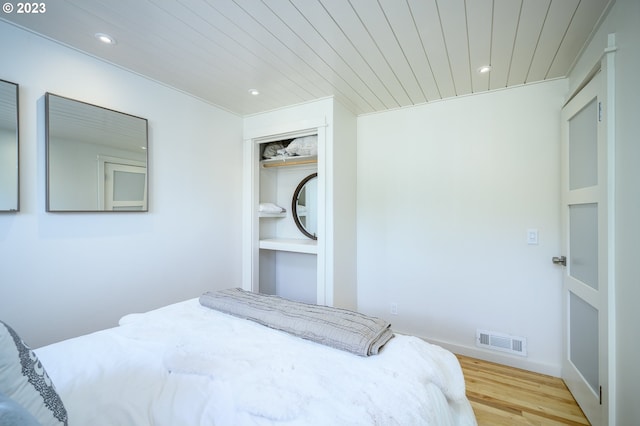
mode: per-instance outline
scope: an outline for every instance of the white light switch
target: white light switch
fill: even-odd
[[[538,243],[538,230],[536,229],[528,229],[527,232],[527,244],[530,245],[537,245]]]

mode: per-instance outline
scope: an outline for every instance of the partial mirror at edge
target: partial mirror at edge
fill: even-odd
[[[45,100],[47,165],[47,211],[63,212],[124,211],[148,211],[147,195],[148,181],[148,128],[146,119],[52,94],[47,92]]]
[[[292,200],[292,214],[297,227],[306,237],[317,240],[317,226],[318,208],[317,185],[317,173],[313,173],[302,180],[299,184],[294,192]]]
[[[15,212],[19,211],[19,130],[18,123],[18,85],[4,80],[0,80],[0,212]]]

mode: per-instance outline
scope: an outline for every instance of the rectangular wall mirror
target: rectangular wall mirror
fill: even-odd
[[[110,211],[148,211],[147,195],[148,185],[148,124],[146,119],[52,94],[47,92],[45,99],[47,167],[47,211],[54,212],[72,211],[77,212]]]
[[[0,212],[15,212],[19,210],[19,145],[18,110],[18,85],[4,80],[0,80]]]

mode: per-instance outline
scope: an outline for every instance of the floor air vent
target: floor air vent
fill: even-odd
[[[476,344],[477,346],[518,355],[523,356],[527,355],[526,339],[523,337],[518,337],[492,331],[480,330],[478,329],[476,333]]]

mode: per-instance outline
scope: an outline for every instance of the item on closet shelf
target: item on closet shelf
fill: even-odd
[[[274,158],[278,156],[284,155],[287,143],[282,142],[273,142],[265,144],[264,150],[262,155],[263,159],[269,159]]]
[[[277,205],[273,203],[260,203],[259,206],[259,212],[266,213],[282,213],[286,212],[286,209]]]
[[[317,155],[318,153],[317,135],[312,135],[294,139],[285,149],[285,150],[288,155],[309,156]]]

